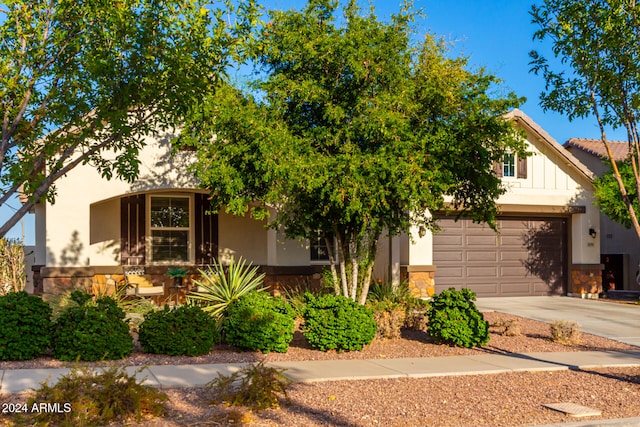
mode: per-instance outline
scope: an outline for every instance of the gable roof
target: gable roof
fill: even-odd
[[[525,128],[538,137],[538,141],[550,148],[564,160],[564,163],[576,172],[583,178],[590,182],[595,178],[595,174],[585,165],[560,144],[526,114],[518,109],[513,109],[505,115],[505,118],[512,119],[519,125]]]
[[[570,138],[564,145],[568,147],[575,147],[595,156],[605,159],[608,159],[608,155],[601,140],[584,138]],[[615,161],[620,161],[625,159],[629,153],[629,146],[627,142],[615,141],[608,141]]]

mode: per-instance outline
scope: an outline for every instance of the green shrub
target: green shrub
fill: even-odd
[[[133,339],[129,332],[129,325],[124,321],[125,315],[112,298],[108,297],[98,298],[95,303],[83,297],[81,292],[77,293],[73,292],[72,297],[79,305],[71,307],[61,314],[55,323],[52,338],[52,348],[54,357],[61,360],[70,361],[80,360],[91,361],[106,359],[119,359],[127,356],[133,351]]]
[[[465,347],[472,347],[486,344],[489,340],[489,326],[475,305],[475,293],[468,289],[457,290],[450,288],[433,297],[428,310],[428,332],[435,342]]]
[[[199,306],[182,306],[171,310],[166,305],[164,310],[148,313],[139,328],[139,340],[144,352],[160,354],[196,356],[209,353],[213,345],[219,342],[220,338],[216,320],[203,311]]]
[[[304,312],[304,323],[302,327],[305,336],[312,347],[324,351],[334,349],[340,352],[344,351],[361,350],[363,346],[370,343],[376,334],[376,323],[373,317],[373,310],[357,303],[348,298],[338,295],[324,295],[316,297],[309,293],[305,295],[306,305]]]
[[[98,426],[110,425],[115,421],[127,421],[130,417],[140,422],[143,416],[159,416],[166,413],[164,402],[168,399],[165,393],[151,386],[145,385],[134,376],[130,376],[123,367],[107,367],[98,371],[87,368],[75,368],[58,380],[55,384],[50,386],[44,383],[26,403],[28,408],[43,401],[60,405],[57,410],[37,412],[26,415],[27,419],[16,420],[16,425]]]
[[[207,389],[213,391],[215,395],[212,400],[219,403],[224,402],[230,405],[244,406],[259,410],[279,407],[278,393],[282,393],[288,400],[286,389],[291,382],[283,373],[283,369],[264,366],[263,361],[253,365],[249,365],[239,371],[227,376],[220,374],[207,385]]]
[[[51,322],[51,307],[39,297],[30,295],[22,291],[9,293],[0,297],[0,360],[26,360],[35,358],[40,356],[46,351],[50,344]]]
[[[282,297],[288,302],[295,312],[297,318],[302,318],[305,305],[306,305],[305,295],[307,292],[318,296],[328,293],[328,292],[333,293],[330,289],[314,286],[308,281],[304,282],[299,282],[293,285],[288,285],[282,288]],[[322,271],[328,271],[327,269]]]
[[[259,291],[253,291],[244,295],[230,304],[227,309],[226,316],[223,322],[223,328],[226,342],[237,347],[250,350],[259,350],[265,353],[272,351],[285,353],[288,349],[289,343],[293,340],[295,311],[286,301],[279,297],[271,297],[267,292]]]

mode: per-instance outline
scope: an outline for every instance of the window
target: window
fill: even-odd
[[[186,262],[190,261],[191,221],[190,198],[183,196],[150,196],[150,221],[149,225],[150,239],[150,245],[149,254],[152,262]]]
[[[326,239],[322,236],[317,236],[319,237],[310,240],[310,261],[318,261],[322,262],[329,261],[329,256],[326,243]]]
[[[503,176],[506,177],[515,177],[515,155],[511,153],[509,153],[504,155],[503,162]]]

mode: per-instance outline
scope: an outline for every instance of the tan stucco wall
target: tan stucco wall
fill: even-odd
[[[187,169],[193,158],[192,152],[180,152],[171,157],[170,133],[156,137],[146,137],[146,145],[140,152],[140,177],[132,183],[116,180],[106,181],[89,165],[80,165],[58,181],[56,203],[52,205],[41,205],[36,234],[38,249],[36,263],[45,264],[49,266],[118,265],[120,261],[120,197],[127,194],[156,191],[174,192],[178,190],[191,191],[198,188],[198,183]],[[241,255],[257,264],[267,264],[268,240],[264,223],[248,218],[235,217],[222,213],[219,219],[219,248],[221,260],[226,263],[232,255]],[[309,265],[308,242],[287,239],[278,233],[273,240],[272,251],[273,265],[285,265],[298,266]]]
[[[119,252],[119,196],[156,189],[197,189],[197,182],[187,169],[193,157],[192,152],[181,152],[172,157],[170,142],[172,134],[168,133],[157,137],[150,136],[145,138],[146,146],[139,152],[140,170],[138,179],[132,183],[114,179],[110,181],[103,179],[91,165],[79,165],[56,183],[57,194],[55,204],[46,206],[46,215],[40,215],[44,222],[42,227],[36,227],[36,243],[41,251],[46,253],[46,265],[52,266],[114,265],[120,261],[114,258]]]
[[[271,236],[276,242],[270,242],[269,249],[270,253],[275,253],[275,259],[269,260],[269,265],[282,266],[303,266],[311,264],[310,263],[309,241],[305,239],[287,239],[283,233],[279,231],[269,230],[271,232]]]
[[[406,240],[409,246],[408,255],[408,265],[433,265],[433,232],[427,229],[422,237],[418,227],[413,226]]]
[[[265,227],[266,222],[254,220],[249,217],[240,217],[224,213],[219,213],[219,258],[222,263],[227,263],[233,255],[236,259],[240,256],[253,262],[253,264],[267,264],[267,231]]]
[[[92,204],[90,207],[90,247],[89,254],[92,265],[102,265],[107,266],[120,265],[120,199],[110,199],[105,201]]]

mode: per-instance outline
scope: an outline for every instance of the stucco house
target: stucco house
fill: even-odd
[[[612,220],[601,213],[600,222],[601,232],[599,236],[601,248],[601,262],[604,266],[603,275],[603,290],[625,290],[640,291],[636,278],[639,267],[640,257],[638,250],[640,242],[634,229],[628,229]],[[611,167],[604,146],[600,140],[579,138],[571,138],[563,145],[569,151],[592,171],[597,176],[603,176]],[[613,141],[610,144],[615,161],[623,161],[629,154],[629,146],[627,142]]]
[[[209,216],[207,196],[187,170],[193,152],[181,152],[171,157],[171,133],[147,137],[147,144],[140,154],[140,176],[135,182],[107,181],[88,165],[79,166],[57,182],[57,203],[36,205],[36,238],[33,285],[36,292],[51,292],[77,284],[113,284],[122,273],[122,265],[145,265],[149,273],[162,277],[169,266],[184,265],[195,273],[196,267],[212,263],[213,258],[225,263],[233,256],[249,259],[267,274],[269,284],[275,286],[307,280],[318,281],[327,263],[321,247],[313,242],[287,239],[277,231],[265,228],[264,222],[222,213]],[[408,235],[381,238],[374,275],[377,278],[398,280],[407,277],[415,295],[424,296],[448,287],[470,287],[480,296],[515,296],[561,294],[598,294],[601,285],[600,240],[593,237],[593,233],[600,234],[600,215],[592,200],[591,172],[524,113],[516,109],[506,116],[524,130],[531,155],[524,160],[509,155],[495,169],[509,190],[497,201],[501,211],[499,233],[466,220],[441,219],[442,231],[436,234],[416,228]]]

